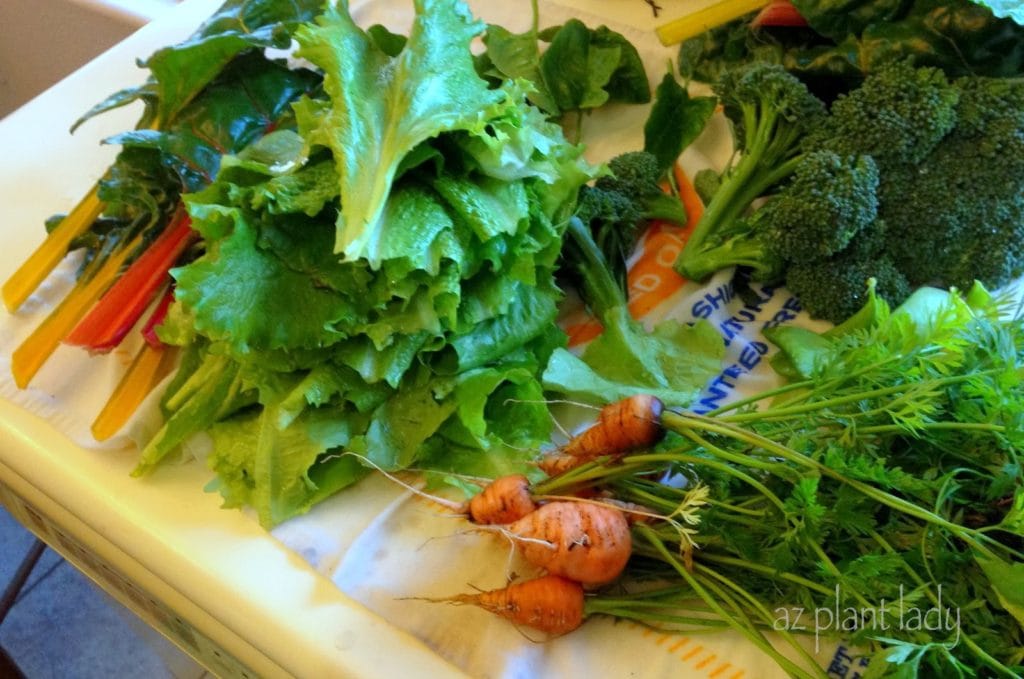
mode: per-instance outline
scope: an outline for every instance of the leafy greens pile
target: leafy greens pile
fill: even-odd
[[[550,422],[538,377],[551,351],[565,341],[554,320],[560,295],[553,278],[564,223],[579,188],[593,173],[557,126],[525,101],[525,85],[507,82],[494,89],[477,75],[468,43],[483,27],[455,0],[420,2],[409,38],[357,27],[344,8],[332,9],[297,31],[298,54],[323,73],[323,93],[294,103],[295,127],[275,129],[237,154],[225,156],[215,181],[184,199],[207,249],[195,261],[174,271],[177,300],[159,333],[164,341],[188,347],[184,363],[164,397],[165,425],[145,448],[135,474],[144,474],[195,432],[208,431],[214,443],[209,462],[228,506],[253,505],[264,525],[275,525],[363,476],[367,469],[352,457],[333,454],[342,448],[361,453],[383,469],[441,466],[465,473],[496,474],[512,457],[480,454],[535,445],[550,438]]]

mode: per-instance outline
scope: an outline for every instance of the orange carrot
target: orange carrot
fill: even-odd
[[[547,476],[552,477],[557,476],[574,468],[586,461],[583,458],[566,454],[556,454],[543,455],[535,463]]]
[[[638,394],[610,404],[601,409],[595,424],[569,441],[561,450],[565,454],[586,459],[590,459],[603,455],[624,454],[643,447],[648,447],[658,442],[665,433],[660,421],[663,405],[657,397],[645,394]]]
[[[582,624],[584,617],[584,592],[580,583],[555,575],[545,576],[512,584],[504,588],[470,594],[463,594],[439,601],[477,606],[514,623],[554,635],[560,635],[574,630]]]
[[[569,578],[585,585],[600,585],[608,583],[620,575],[631,554],[631,538],[629,526],[622,511],[614,507],[586,502],[566,501],[555,501],[543,505],[521,519],[506,525],[503,529],[515,539],[524,558],[534,565],[544,568],[549,573]]]
[[[524,475],[514,474],[495,479],[467,503],[464,510],[475,524],[507,524],[518,520],[532,512],[538,507],[532,498],[529,480]]]

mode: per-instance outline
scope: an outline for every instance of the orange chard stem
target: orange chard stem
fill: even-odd
[[[165,346],[155,347],[148,343],[144,343],[102,410],[96,418],[91,427],[92,434],[97,441],[104,441],[120,430],[154,388],[173,370],[177,352],[176,348]]]
[[[137,322],[168,279],[170,270],[184,251],[193,243],[198,234],[191,229],[191,219],[182,211],[172,221],[160,235],[108,290],[94,307],[74,328],[63,341],[68,344],[85,347],[91,352],[105,353],[117,346]]]
[[[24,389],[68,333],[116,279],[125,261],[142,243],[142,236],[137,236],[127,245],[116,251],[107,258],[92,276],[86,279],[80,279],[65,298],[12,354],[11,367],[16,385]]]

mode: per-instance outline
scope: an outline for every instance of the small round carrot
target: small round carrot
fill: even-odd
[[[538,578],[514,583],[504,588],[471,594],[463,594],[441,600],[453,603],[474,605],[506,619],[517,625],[521,625],[554,635],[560,635],[574,630],[582,624],[584,617],[584,592],[580,583],[555,575],[547,575]]]
[[[523,518],[504,526],[504,530],[519,540],[517,544],[524,558],[531,563],[545,569],[549,573],[566,577],[586,585],[599,585],[608,583],[620,575],[631,555],[631,537],[629,525],[622,511],[614,507],[587,502],[567,501],[555,501],[543,505]]]
[[[646,394],[638,394],[607,405],[601,409],[596,423],[572,439],[561,449],[564,454],[589,459],[603,455],[624,454],[640,448],[648,447],[658,442],[665,433],[660,421],[664,406],[658,397]]]
[[[518,520],[534,511],[537,507],[531,494],[530,482],[524,475],[514,474],[495,479],[465,505],[465,512],[475,524],[506,524]]]

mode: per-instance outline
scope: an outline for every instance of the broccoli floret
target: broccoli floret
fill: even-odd
[[[600,177],[593,186],[581,187],[575,214],[591,231],[594,240],[617,279],[624,284],[627,261],[633,251],[647,221],[651,219],[661,219],[684,224],[686,216],[679,200],[664,193],[660,184],[663,173],[654,154],[642,151],[620,154],[608,162],[608,169],[611,174]]]
[[[800,162],[801,139],[819,125],[825,114],[824,104],[810,93],[805,85],[779,65],[757,62],[724,73],[714,88],[733,127],[734,146],[739,158],[721,174],[721,184],[710,201],[675,264],[676,271],[688,278],[699,281],[721,269],[737,265],[752,266],[763,280],[778,271],[775,254],[735,239],[750,223],[742,224],[741,219],[753,202],[790,177]]]
[[[913,285],[927,284],[968,289],[976,279],[992,289],[1002,286],[1024,273],[1024,82],[1009,79],[965,78],[954,83],[960,94],[957,109],[958,123],[936,148],[917,165],[884,172],[880,189],[881,215],[888,224],[887,249]]]
[[[713,197],[717,192],[721,185],[721,175],[716,171],[709,168],[703,168],[695,173],[692,179],[694,189],[701,200],[705,204],[710,203]]]
[[[836,257],[824,260],[795,263],[788,268],[786,275],[786,286],[799,300],[801,305],[811,317],[839,324],[859,311],[868,299],[868,284],[870,279],[875,279],[875,294],[894,307],[906,299],[912,291],[909,283],[889,257],[884,255],[871,259],[862,259],[851,253],[842,253]]]
[[[956,125],[959,90],[951,84],[941,69],[926,67],[915,68],[910,61],[895,61],[887,64],[868,76],[859,87],[838,97],[832,105],[827,122],[804,141],[809,148],[827,148],[842,154],[870,154],[880,167],[887,168],[893,164],[920,163]]]
[[[773,249],[786,262],[814,261],[830,257],[844,250],[865,228],[876,220],[878,204],[877,193],[879,177],[877,168],[872,158],[866,155],[843,157],[828,151],[817,151],[806,154],[790,181],[776,196],[771,197],[753,216],[756,227],[763,230]]]
[[[781,280],[789,263],[824,259],[844,250],[863,229],[876,221],[878,174],[872,159],[867,156],[842,157],[829,151],[817,151],[801,156],[791,179],[748,217],[738,219],[730,226],[721,228],[706,241],[707,249],[720,259],[728,258],[731,265],[744,267],[752,280],[767,282]]]

